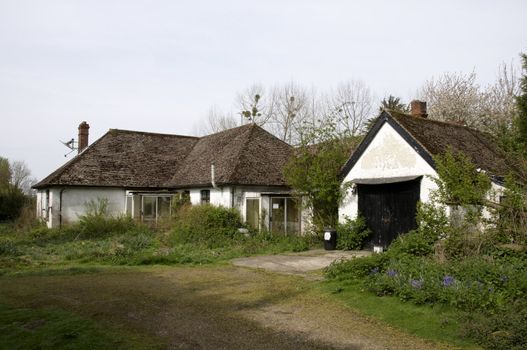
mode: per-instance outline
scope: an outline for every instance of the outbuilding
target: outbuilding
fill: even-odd
[[[354,219],[360,213],[373,233],[368,245],[371,249],[380,250],[385,249],[400,234],[405,233],[416,227],[416,210],[418,202],[430,202],[432,192],[437,188],[433,178],[438,176],[433,157],[443,153],[450,147],[455,152],[461,152],[468,156],[477,167],[491,177],[495,189],[502,188],[503,177],[516,170],[507,161],[505,156],[491,136],[463,125],[427,119],[426,102],[412,101],[410,114],[387,110],[383,111],[356,150],[352,154],[342,169],[341,175],[343,183],[350,183],[343,202],[339,208],[339,220],[343,221],[347,218]]]

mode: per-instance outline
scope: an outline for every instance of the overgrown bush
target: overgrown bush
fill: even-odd
[[[337,232],[338,236],[337,241],[337,249],[348,250],[355,250],[362,249],[367,238],[371,235],[371,231],[367,227],[364,217],[359,215],[356,219],[352,220],[348,217],[346,217],[345,222],[337,224]]]
[[[0,188],[0,222],[16,220],[19,216],[22,209],[27,202],[27,198],[22,191],[18,188],[9,184]]]
[[[328,278],[342,280],[359,280],[365,277],[378,272],[384,271],[386,266],[389,261],[389,257],[385,254],[374,254],[367,257],[356,258],[349,260],[338,260],[329,265],[325,270],[326,275]]]
[[[207,205],[203,205],[193,206],[187,205],[180,208],[175,218],[175,222],[171,235],[173,243],[186,243],[203,244],[209,247],[215,247],[229,244],[235,238],[241,235],[238,229],[243,227],[242,221],[239,213],[236,209]]]
[[[136,225],[131,217],[127,216],[123,216],[113,217],[108,214],[108,201],[105,199],[96,201],[91,201],[86,204],[86,214],[79,217],[79,222],[71,226],[69,229],[78,232],[78,238],[87,239],[99,238],[114,235],[123,234],[134,229]]]

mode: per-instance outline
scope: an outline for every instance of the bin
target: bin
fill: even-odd
[[[324,249],[327,250],[334,250],[336,249],[337,241],[337,233],[335,229],[326,229],[324,232]]]

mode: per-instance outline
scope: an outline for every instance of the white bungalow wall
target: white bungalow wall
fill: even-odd
[[[87,204],[91,201],[96,203],[102,199],[108,200],[108,214],[114,216],[125,213],[125,190],[117,188],[99,188],[95,187],[77,188],[69,187],[67,188],[49,188],[49,207],[47,210],[49,214],[46,220],[46,210],[45,206],[46,198],[46,190],[39,190],[37,194],[37,215],[45,221],[48,227],[59,227],[60,223],[65,224],[74,222],[78,220],[79,216],[86,214]],[[62,206],[61,203],[61,191],[62,193]]]
[[[387,178],[413,176],[424,176],[421,182],[420,197],[421,202],[429,202],[431,191],[438,188],[430,177],[437,177],[437,173],[388,123],[385,123],[363,153],[354,166],[345,177],[343,183],[349,182],[354,179],[375,178]],[[348,189],[343,202],[339,208],[339,220],[342,222],[347,216],[351,219],[356,218],[358,211],[358,197],[356,192],[354,195],[352,189]]]

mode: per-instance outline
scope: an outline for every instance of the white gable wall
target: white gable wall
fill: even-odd
[[[394,128],[386,122],[380,129],[353,167],[345,177],[343,183],[349,182],[355,179],[369,179],[388,178],[412,176],[423,176],[421,183],[420,200],[427,203],[430,199],[430,192],[438,187],[429,176],[437,177],[437,173],[397,132]],[[348,189],[343,202],[339,208],[339,218],[341,222],[347,217],[352,219],[356,218],[358,211],[358,197],[356,192],[354,195],[352,189]]]

